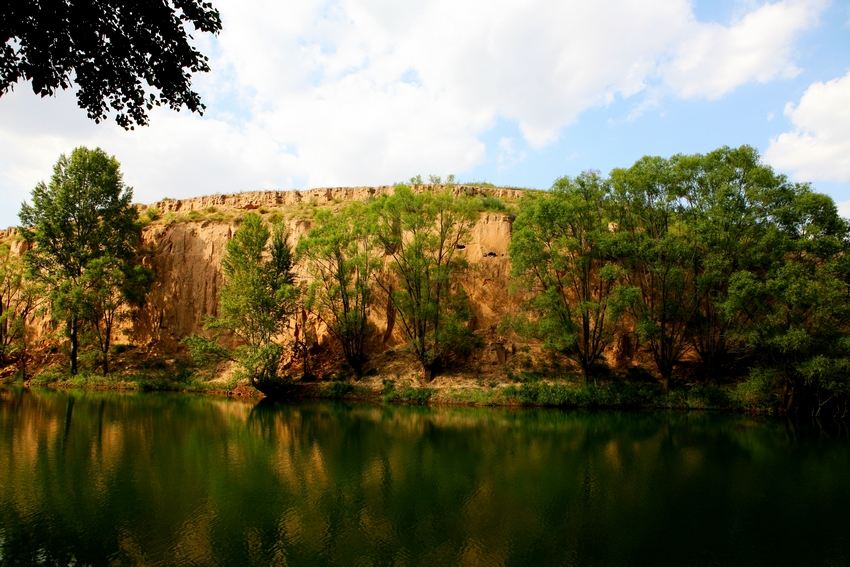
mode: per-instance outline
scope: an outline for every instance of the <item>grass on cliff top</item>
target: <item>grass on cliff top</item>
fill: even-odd
[[[219,209],[218,207],[212,206],[202,210],[195,210],[184,212],[162,212],[154,206],[144,209],[140,214],[140,220],[143,226],[154,225],[160,225],[169,226],[176,223],[193,222],[201,222],[205,221],[221,223],[229,223],[238,222],[244,216],[245,211],[241,209]]]
[[[143,226],[154,225],[169,226],[176,223],[195,222],[238,223],[247,212],[257,212],[268,222],[302,220],[312,220],[319,209],[330,209],[337,211],[345,207],[346,201],[338,200],[328,203],[320,203],[316,196],[310,196],[293,205],[267,205],[251,209],[210,206],[200,210],[169,212],[163,212],[154,205],[140,206],[139,218]],[[507,200],[491,195],[478,195],[473,198],[479,211],[486,212],[500,212],[513,213],[515,201],[511,199]],[[497,186],[488,182],[474,182],[461,184],[465,186],[493,190],[504,189],[526,191],[539,191],[534,189]]]
[[[322,206],[308,202],[288,206],[260,207],[253,209],[208,207],[202,210],[195,210],[184,212],[167,212],[163,213],[154,207],[147,208],[141,213],[140,218],[143,226],[154,225],[170,226],[178,223],[203,222],[238,224],[247,213],[254,212],[258,214],[266,221],[272,223],[280,221],[303,220],[312,220],[319,207],[332,207],[333,205]]]

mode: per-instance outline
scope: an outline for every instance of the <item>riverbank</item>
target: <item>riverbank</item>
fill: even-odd
[[[460,374],[439,377],[425,385],[410,377],[389,377],[376,373],[358,380],[291,381],[285,388],[284,399],[327,399],[392,404],[441,406],[546,407],[589,409],[646,409],[713,410],[746,413],[777,414],[776,399],[743,384],[714,384],[674,383],[669,393],[663,394],[659,383],[643,380],[609,379],[585,385],[578,377],[542,378],[536,375],[520,375],[511,380],[496,380]],[[177,366],[173,368],[105,376],[86,372],[73,376],[53,370],[43,371],[22,384],[32,388],[131,391],[166,391],[226,396],[260,400],[264,395],[245,381],[239,379],[231,372],[212,376],[208,373],[195,373]],[[6,383],[16,382],[7,378]]]
[[[291,399],[332,399],[414,405],[443,406],[546,407],[570,409],[645,409],[712,410],[746,413],[775,414],[777,409],[763,402],[757,404],[741,395],[735,387],[683,384],[675,387],[665,395],[658,384],[609,381],[586,385],[574,380],[561,379],[522,383],[433,385],[428,386],[401,384],[386,380],[379,384],[374,381],[352,382],[341,381],[294,384],[290,388]]]

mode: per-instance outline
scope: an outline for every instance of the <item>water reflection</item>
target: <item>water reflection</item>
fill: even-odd
[[[75,394],[6,392],[0,400],[0,564],[307,564],[373,565],[378,564],[766,564],[770,563],[841,564],[850,560],[850,546],[843,518],[850,502],[850,452],[845,438],[810,435],[775,421],[705,414],[607,413],[401,408],[323,404],[254,406],[233,400],[170,395]]]

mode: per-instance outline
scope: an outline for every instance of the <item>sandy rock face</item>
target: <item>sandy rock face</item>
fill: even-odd
[[[145,250],[144,265],[153,270],[155,279],[144,306],[133,318],[132,324],[123,331],[132,342],[168,350],[175,348],[182,339],[203,330],[205,320],[218,314],[218,293],[223,281],[221,266],[227,244],[239,226],[234,222],[199,221],[195,222],[179,222],[167,226],[153,225],[143,230],[142,241]],[[293,247],[310,227],[310,222],[296,219],[288,223]]]
[[[169,226],[153,225],[143,231],[143,244],[146,250],[144,264],[155,272],[155,279],[145,306],[134,317],[131,325],[124,330],[128,339],[134,343],[169,350],[175,348],[184,337],[202,331],[205,319],[218,314],[218,292],[223,282],[221,266],[227,243],[237,228],[235,223],[202,221],[175,223]],[[507,286],[510,269],[508,254],[512,217],[502,213],[482,213],[463,249],[469,267],[462,279],[475,314],[474,327],[483,329],[494,328],[512,302]],[[309,228],[310,222],[294,220],[289,223],[294,246]],[[388,323],[385,310],[377,307],[373,310],[380,332],[386,331]],[[302,267],[297,267],[299,273],[304,274]]]
[[[9,247],[11,254],[21,256],[28,250],[29,246],[20,236],[17,228],[12,227],[0,230],[0,242],[6,243]]]
[[[474,226],[464,250],[469,267],[462,278],[462,284],[470,300],[474,316],[473,326],[477,330],[485,330],[493,332],[508,312],[517,305],[516,298],[509,293],[510,263],[508,255],[513,219],[510,215],[503,213],[482,213],[478,221]]]
[[[154,271],[155,279],[144,306],[134,318],[132,327],[126,331],[133,342],[145,345],[158,345],[166,349],[175,347],[182,338],[200,331],[206,318],[217,314],[218,302],[218,292],[222,279],[220,267],[226,245],[236,228],[229,223],[187,222],[164,226],[153,226],[144,231],[142,237],[143,246],[147,251],[143,263]]]
[[[508,250],[510,243],[513,220],[513,216],[503,213],[482,213],[478,221],[473,228],[464,250],[467,261],[471,263],[481,262],[485,258],[503,258],[508,256]]]

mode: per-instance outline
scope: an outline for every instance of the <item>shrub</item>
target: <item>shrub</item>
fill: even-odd
[[[30,384],[34,386],[46,386],[60,380],[62,377],[62,373],[54,370],[45,370],[30,378]]]
[[[500,199],[496,197],[488,195],[481,195],[478,199],[478,208],[483,211],[495,211],[502,212],[507,210],[506,204]]]
[[[722,408],[729,407],[730,403],[728,392],[720,387],[707,385],[697,385],[687,392],[687,406],[691,408],[699,408],[703,409],[712,408]]]
[[[388,402],[393,400],[395,395],[395,385],[394,381],[390,380],[383,380],[383,386],[381,392],[381,397],[384,402]]]
[[[325,391],[327,397],[337,399],[342,398],[351,393],[354,389],[353,385],[340,381],[332,381]]]
[[[516,374],[510,374],[510,379],[515,382],[524,383],[537,382],[542,380],[546,377],[542,373],[535,371],[526,370],[520,372]]]
[[[661,399],[659,388],[654,385],[619,382],[606,386],[587,385],[583,386],[566,383],[557,383],[551,384],[527,382],[518,386],[511,386],[505,389],[506,396],[522,404],[527,405],[573,408],[600,408],[611,407],[634,408],[658,405]]]
[[[752,410],[772,408],[776,404],[775,385],[777,382],[777,377],[775,371],[767,369],[753,369],[744,381],[736,385],[731,394],[732,400],[738,404],[741,408]]]
[[[387,403],[406,403],[416,405],[426,405],[434,394],[434,390],[430,388],[423,388],[405,387],[397,390],[394,380],[385,380],[383,383],[382,396],[383,401]]]
[[[149,224],[161,218],[161,213],[158,208],[154,207],[148,207],[144,212],[141,218],[143,225]]]

